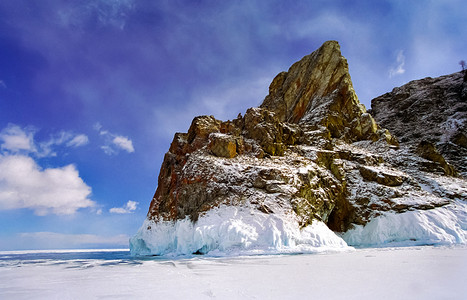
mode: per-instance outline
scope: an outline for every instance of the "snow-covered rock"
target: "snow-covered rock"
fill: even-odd
[[[380,125],[388,129],[399,138],[400,142],[412,147],[416,147],[423,142],[423,148],[427,149],[427,144],[431,144],[442,154],[443,158],[434,158],[435,155],[431,155],[435,161],[440,162],[446,173],[450,173],[449,168],[440,161],[445,159],[466,178],[467,176],[467,97],[463,91],[467,89],[466,77],[460,72],[435,78],[426,78],[412,81],[372,100],[371,113]]]
[[[375,218],[364,226],[358,225],[354,228],[346,232],[341,236],[349,245],[363,247],[374,246],[372,247],[397,246],[434,245],[467,244],[467,204],[463,201],[456,201],[448,205],[430,210],[417,210],[400,213],[391,212]]]
[[[447,172],[452,166],[439,158],[443,156],[432,149],[420,149],[403,141],[400,145],[391,132],[380,126],[359,101],[353,89],[346,60],[341,54],[337,42],[331,41],[292,66],[289,71],[280,73],[271,84],[269,94],[259,108],[251,108],[242,116],[230,121],[220,121],[211,116],[201,116],[194,119],[187,133],[177,133],[164,159],[159,176],[157,189],[150,206],[146,221],[129,243],[133,254],[176,255],[198,253],[218,254],[223,253],[282,253],[348,249],[346,242],[353,245],[384,245],[389,243],[411,241],[417,244],[430,243],[466,243],[465,202],[467,198],[467,181],[455,172]],[[381,108],[377,114],[386,115]],[[343,241],[334,231],[343,236]]]

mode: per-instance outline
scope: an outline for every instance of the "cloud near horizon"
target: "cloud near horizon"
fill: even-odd
[[[70,132],[62,131],[44,142],[36,143],[33,138],[36,130],[31,127],[22,128],[14,124],[10,124],[0,132],[0,210],[29,209],[33,210],[36,215],[43,216],[50,214],[63,215],[71,215],[81,208],[91,208],[95,206],[95,202],[89,199],[92,190],[79,175],[75,165],[71,164],[61,167],[41,168],[33,157],[37,158],[55,156],[54,147],[62,145],[69,147],[79,147],[88,143],[88,137],[83,134],[76,135]]]
[[[24,209],[24,208],[33,210],[36,215],[43,216],[50,214],[63,215],[69,215],[74,214],[79,208],[90,208],[95,206],[95,202],[89,199],[91,193],[91,189],[81,178],[74,165],[69,165],[58,168],[51,168],[43,169],[30,157],[22,155],[0,155],[0,210]]]

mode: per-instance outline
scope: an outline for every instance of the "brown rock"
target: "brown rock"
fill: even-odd
[[[420,142],[424,140],[436,145],[437,150],[449,164],[455,167],[461,175],[467,178],[467,137],[467,101],[462,96],[461,90],[467,86],[463,81],[463,75],[460,71],[452,74],[433,78],[429,77],[412,81],[400,87],[396,87],[390,92],[371,100],[371,113],[377,122],[382,126],[398,137],[400,144],[416,149]]]
[[[236,140],[233,136],[220,133],[212,133],[209,137],[210,141],[208,147],[215,156],[221,157],[232,158],[237,155],[237,144]]]
[[[407,179],[403,176],[391,173],[373,169],[373,168],[365,166],[360,166],[359,171],[362,177],[366,180],[370,181],[374,181],[380,184],[387,186],[400,186]]]
[[[219,132],[221,125],[221,121],[217,120],[212,116],[199,116],[194,118],[190,127],[188,131],[187,141],[191,144],[196,148],[200,147],[206,143],[210,134],[214,132]]]
[[[284,144],[284,140],[283,127],[273,112],[259,108],[251,108],[247,110],[244,119],[244,132],[246,137],[257,141],[264,151],[265,152],[271,155],[283,155],[286,148]]]
[[[444,170],[444,174],[450,176],[457,176],[457,173],[453,166],[447,163],[443,156],[441,154],[436,148],[433,144],[427,141],[423,140],[424,141],[421,141],[417,147],[416,152],[417,154],[426,159],[439,164],[443,169]]]
[[[333,138],[344,138],[351,141],[367,139],[375,140],[380,138],[379,128],[371,115],[367,114],[364,106],[359,102],[352,85],[348,67],[347,61],[341,54],[339,44],[335,41],[327,41],[320,48],[291,66],[288,72],[283,72],[277,75],[269,87],[269,94],[264,100],[260,107],[274,112],[280,121],[292,123],[305,123],[309,125],[320,125],[328,128]],[[388,138],[389,142],[393,143],[394,139]]]
[[[460,132],[456,134],[452,137],[452,142],[455,144],[464,148],[467,148],[467,137],[464,133]]]

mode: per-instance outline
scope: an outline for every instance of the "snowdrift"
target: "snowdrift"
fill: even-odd
[[[206,254],[218,256],[234,255],[302,253],[313,253],[327,251],[341,251],[350,250],[354,247],[386,247],[401,246],[467,244],[467,204],[462,201],[457,201],[452,204],[439,208],[423,211],[409,211],[401,214],[389,213],[375,218],[365,226],[357,226],[340,236],[330,230],[323,222],[315,221],[310,225],[300,229],[295,216],[288,214],[283,215],[262,213],[245,207],[221,206],[213,209],[202,215],[195,224],[188,219],[173,222],[165,221],[154,222],[146,220],[135,236],[130,239],[130,248],[132,255],[168,255],[172,256],[198,254]]]
[[[215,255],[239,255],[293,253],[311,253],[323,251],[338,251],[351,249],[344,241],[330,230],[323,222],[315,221],[307,227],[300,229],[297,221],[293,215],[266,214],[249,208],[228,206],[221,206],[210,210],[199,218],[197,222],[193,224],[189,219],[180,220],[175,222],[165,221],[155,222],[146,220],[135,236],[130,239],[130,250],[133,255],[188,255],[193,253]]]
[[[364,226],[355,226],[355,228],[348,231],[342,236],[348,245],[363,247],[407,246],[426,245],[436,245],[467,244],[467,204],[462,201],[456,201],[451,204],[439,208],[428,210],[409,211],[401,214],[391,213],[378,217],[374,219]]]

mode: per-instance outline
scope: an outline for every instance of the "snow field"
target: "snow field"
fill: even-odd
[[[68,261],[44,260],[18,264],[11,262],[11,266],[0,267],[0,299],[203,299],[362,299],[463,299],[467,293],[465,282],[467,275],[467,247],[407,247],[400,248],[359,249],[355,251],[350,251],[304,255],[288,255],[233,257],[216,258],[204,256],[199,256],[188,259],[166,260],[168,259],[118,260],[117,261],[80,259]]]

